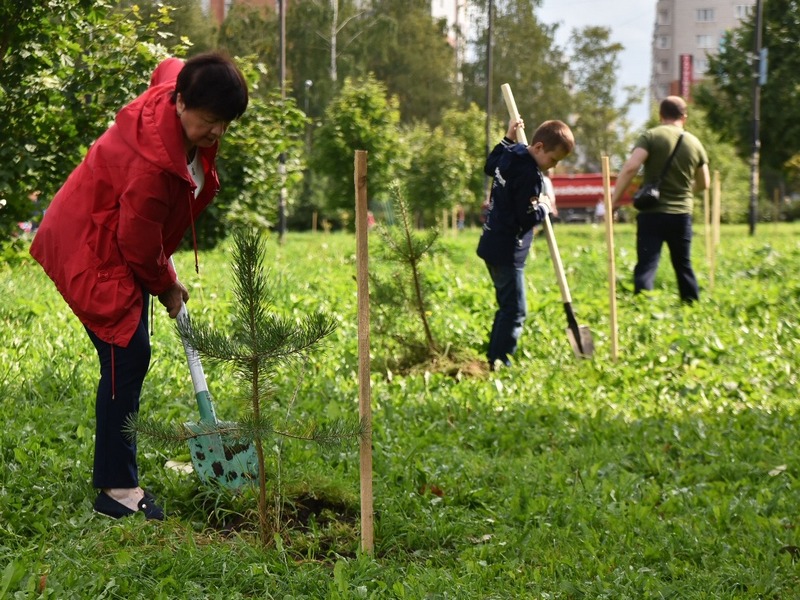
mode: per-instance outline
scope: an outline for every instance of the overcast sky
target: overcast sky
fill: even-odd
[[[550,24],[560,24],[556,37],[557,44],[565,46],[573,29],[589,26],[602,26],[611,29],[611,40],[622,44],[624,49],[619,58],[621,67],[616,88],[618,96],[625,85],[635,85],[647,89],[650,79],[651,45],[655,14],[656,0],[543,0],[538,15],[542,22]],[[634,106],[629,114],[634,125],[637,129],[644,124],[648,116],[648,97],[645,93],[644,102]]]

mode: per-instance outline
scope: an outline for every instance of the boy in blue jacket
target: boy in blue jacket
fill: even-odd
[[[485,261],[495,288],[498,309],[495,314],[487,353],[490,369],[494,369],[497,361],[508,366],[517,346],[527,312],[523,269],[530,249],[533,227],[543,222],[550,209],[544,190],[543,174],[572,152],[575,144],[572,132],[566,124],[557,120],[546,121],[537,128],[529,145],[515,143],[517,129],[524,127],[522,119],[511,119],[505,138],[489,153],[484,170],[493,180],[487,215],[476,253]]]

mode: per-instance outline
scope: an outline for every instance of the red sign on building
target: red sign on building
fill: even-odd
[[[685,101],[689,102],[690,98],[690,90],[694,79],[693,74],[693,56],[690,54],[682,54],[680,57],[680,95]]]

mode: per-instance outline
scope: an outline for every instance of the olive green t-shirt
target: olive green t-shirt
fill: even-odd
[[[635,147],[644,149],[649,153],[644,165],[644,182],[655,181],[659,176],[681,133],[685,133],[681,145],[673,159],[669,170],[659,187],[661,193],[659,203],[653,208],[646,211],[673,214],[691,213],[693,209],[695,175],[698,168],[708,163],[707,154],[702,144],[695,136],[676,125],[667,124],[657,126],[644,132],[635,143]]]

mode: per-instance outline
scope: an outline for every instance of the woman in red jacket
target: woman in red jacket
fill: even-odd
[[[247,83],[231,59],[217,53],[206,53],[184,61],[173,58],[162,62],[154,72],[148,90],[120,111],[111,127],[92,145],[83,161],[71,174],[48,208],[31,247],[31,254],[40,263],[85,328],[98,353],[101,374],[96,397],[96,433],[93,478],[94,487],[100,490],[94,504],[96,511],[117,518],[140,511],[149,519],[163,519],[163,511],[139,485],[136,444],[123,433],[127,418],[139,410],[139,397],[150,360],[147,307],[150,296],[157,296],[173,319],[190,295],[168,261],[189,227],[194,231],[194,222],[220,189],[215,163],[219,141],[231,121],[243,115],[248,102]]]

